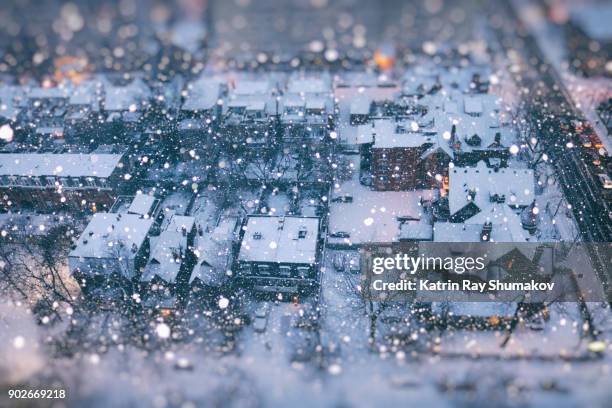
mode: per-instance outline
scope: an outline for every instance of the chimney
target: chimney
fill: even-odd
[[[501,134],[500,132],[496,132],[494,138],[495,143],[498,145],[502,144],[501,143]]]
[[[474,189],[470,189],[468,192],[468,200],[472,202],[473,202],[476,196],[476,190]]]
[[[450,140],[452,145],[455,141],[456,139],[456,126],[457,125],[453,124],[451,130],[451,138]]]
[[[489,242],[492,230],[492,224],[490,221],[486,222],[485,222],[482,229],[480,238],[482,243],[483,242]]]

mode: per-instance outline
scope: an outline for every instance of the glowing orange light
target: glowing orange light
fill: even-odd
[[[377,66],[382,70],[387,70],[391,69],[394,65],[395,61],[395,57],[392,55],[383,52],[379,50],[376,50],[373,55],[373,59]]]

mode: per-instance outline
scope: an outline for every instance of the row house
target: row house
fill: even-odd
[[[236,270],[240,281],[257,291],[276,293],[295,293],[311,291],[317,287],[320,279],[319,270],[322,254],[322,245],[320,233],[320,219],[316,217],[268,216],[260,216],[252,215],[247,218],[243,229],[240,248],[238,253]]]
[[[182,92],[182,104],[180,109],[178,126],[179,138],[181,145],[188,149],[201,147],[202,142],[211,142],[214,136],[215,127],[221,118],[223,97],[226,87],[220,80],[202,77],[188,84]]]
[[[268,79],[252,80],[245,79],[237,82],[232,82],[224,105],[220,127],[220,133],[224,143],[229,151],[245,149],[250,152],[259,152],[274,145],[276,141],[278,122],[279,105],[277,88],[274,81]]]
[[[319,147],[327,141],[329,132],[334,127],[335,107],[332,85],[330,80],[326,77],[303,78],[299,77],[291,77],[288,82],[286,91],[282,98],[282,105],[280,113],[280,121],[282,129],[282,136],[283,144],[289,147],[309,145]]]
[[[24,106],[25,100],[25,94],[24,90],[21,86],[15,85],[0,84],[0,125],[8,124],[14,127],[16,127],[17,120],[20,115],[20,113]],[[0,139],[0,142],[9,142],[13,140],[6,140]]]
[[[153,285],[162,286],[173,292],[180,290],[181,285],[186,285],[195,260],[193,249],[196,232],[195,218],[173,214],[162,223],[162,229],[159,236],[151,237],[151,250],[148,262],[139,278],[140,282],[148,287]]]
[[[118,81],[112,80],[108,78],[103,78],[104,94],[102,109],[105,115],[106,127],[115,135],[117,130],[136,132],[142,130],[142,123],[141,119],[151,106],[152,93],[150,88],[142,79],[138,77],[127,82],[122,80]]]
[[[68,108],[70,91],[67,87],[61,86],[48,88],[38,87],[29,89],[26,94],[25,108],[21,110],[18,121],[23,124],[26,131],[28,141],[32,143],[47,143],[57,141],[63,141],[65,129],[64,126],[64,119]]]
[[[0,207],[7,209],[16,206],[33,207],[39,210],[46,210],[62,206],[67,206],[80,209],[99,210],[110,207],[126,180],[125,175],[130,173],[129,164],[124,154],[105,153],[97,154],[27,153],[1,153],[0,158]]]
[[[70,93],[64,123],[65,130],[64,134],[65,138],[68,143],[74,143],[81,140],[90,144],[97,144],[101,142],[98,124],[102,121],[101,110],[101,104],[104,90],[101,81],[92,80],[90,81],[85,81],[76,86]]]
[[[136,214],[114,213],[95,213],[91,220],[68,255],[69,272],[80,278],[93,281],[106,279],[112,276],[118,276],[127,280],[131,280],[138,276],[146,265],[150,250],[149,233],[154,223],[153,219]]]

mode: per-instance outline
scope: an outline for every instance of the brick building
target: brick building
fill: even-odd
[[[370,168],[372,175],[372,184],[374,189],[383,191],[392,190],[411,190],[425,188],[434,188],[441,185],[449,162],[454,155],[447,144],[440,141],[437,135],[430,135],[420,132],[406,130],[405,124],[388,120],[380,120],[375,122],[373,129],[373,143],[370,150],[371,158]]]
[[[99,210],[110,207],[118,194],[118,190],[125,181],[125,174],[129,174],[129,166],[124,154],[65,154],[43,153],[0,153],[0,208],[10,209],[20,205],[26,208],[32,207],[39,210],[50,209],[62,206],[67,206],[80,209]]]

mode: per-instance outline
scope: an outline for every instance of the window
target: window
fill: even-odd
[[[299,277],[302,279],[305,279],[309,277],[310,268],[308,267],[298,267],[297,269]]]
[[[291,267],[289,266],[280,266],[279,269],[279,275],[283,277],[290,277],[291,275]]]
[[[300,106],[287,106],[285,109],[285,114],[288,115],[294,115],[303,116],[304,114],[304,108]]]
[[[258,267],[258,271],[260,275],[270,275],[270,266],[266,265],[259,265]]]

